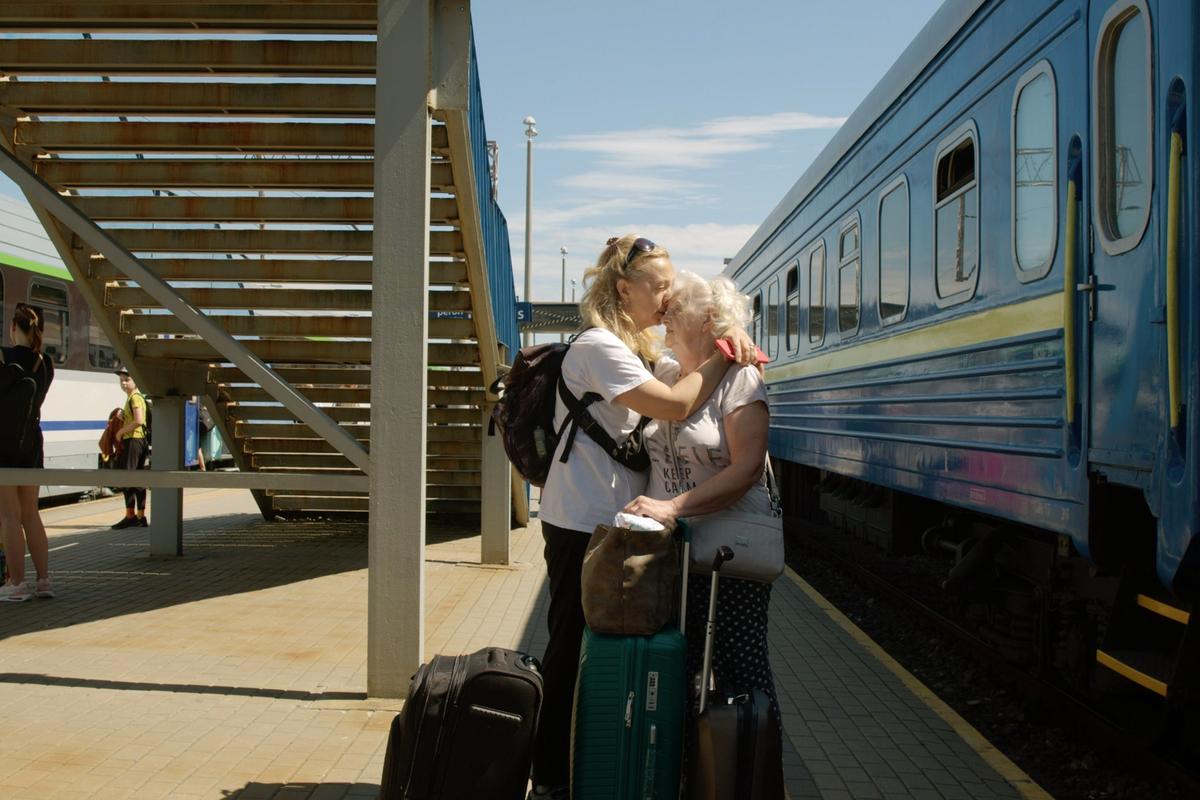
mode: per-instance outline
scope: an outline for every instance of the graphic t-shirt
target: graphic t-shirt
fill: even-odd
[[[769,403],[763,377],[754,366],[732,366],[706,403],[683,422],[650,421],[645,430],[652,466],[647,495],[655,499],[670,499],[688,491],[719,473],[731,463],[723,418],[737,409],[755,402]],[[771,513],[765,474],[728,510],[751,513]],[[656,361],[655,377],[670,386],[679,379],[680,365],[670,357]]]
[[[562,464],[559,459],[568,437],[565,432],[559,443],[542,495],[539,517],[542,521],[563,528],[591,533],[598,524],[611,524],[614,515],[637,496],[645,492],[646,473],[635,472],[618,463],[586,434],[580,430],[576,434],[567,462]],[[594,392],[603,398],[588,407],[589,412],[617,443],[624,441],[637,425],[641,416],[630,409],[610,402],[616,397],[655,378],[642,362],[616,335],[605,329],[594,328],[578,335],[562,361],[562,375],[569,390],[580,400],[586,392]],[[559,429],[568,415],[561,396],[556,402],[555,425]]]

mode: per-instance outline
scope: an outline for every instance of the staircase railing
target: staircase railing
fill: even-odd
[[[498,341],[507,346],[509,353],[513,353],[519,345],[515,293],[509,234],[506,218],[500,209],[492,184],[488,156],[487,141],[475,44],[472,36],[471,42],[469,108],[468,120],[475,178],[480,207],[480,217],[487,268],[491,302]]]

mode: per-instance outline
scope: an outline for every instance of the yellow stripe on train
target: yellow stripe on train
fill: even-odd
[[[766,368],[767,382],[777,382],[855,367],[862,367],[909,357],[934,354],[946,350],[981,344],[997,340],[1061,328],[1063,323],[1063,292],[1058,292],[907,331],[896,335],[816,354],[798,362]]]

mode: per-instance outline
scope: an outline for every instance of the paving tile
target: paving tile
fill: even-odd
[[[106,527],[120,512],[118,499],[45,510],[58,596],[54,601],[0,609],[0,707],[37,707],[39,712],[20,743],[6,749],[0,772],[5,798],[308,798],[324,800],[376,797],[387,733],[400,703],[365,698],[366,622],[366,525],[352,521],[264,523],[246,491],[187,491],[183,558],[147,558],[145,536]],[[785,779],[792,800],[950,795],[1013,798],[1019,796],[956,733],[789,578],[774,584],[771,634],[772,660],[783,710]],[[548,603],[537,523],[512,533],[515,568],[479,568],[477,531],[430,530],[426,571],[426,648],[429,653],[499,644],[540,655],[546,643],[545,613]]]

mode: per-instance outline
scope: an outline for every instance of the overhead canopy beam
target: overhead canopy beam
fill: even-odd
[[[114,115],[143,116],[166,115],[177,116],[223,114],[246,116],[324,117],[374,119],[374,86],[365,84],[348,85],[215,83],[77,82],[40,80],[0,83],[0,105],[21,109],[23,113],[40,115],[103,116]]]
[[[366,473],[370,460],[366,450],[330,418],[280,378],[256,355],[210,320],[200,311],[178,295],[174,289],[147,269],[122,245],[77,210],[53,188],[31,171],[12,153],[2,149],[0,153],[0,167],[22,190],[31,203],[43,207],[76,235],[93,247],[145,290],[161,305],[177,316],[229,361],[235,364],[279,401],[291,409],[298,418],[309,425]]]
[[[375,43],[367,41],[214,40],[210,39],[138,40],[95,39],[9,39],[0,53],[0,73],[20,76],[51,75],[159,75],[207,73],[224,76],[316,77],[323,78],[350,77],[375,78]]]
[[[143,31],[149,28],[172,28],[184,30],[223,31],[252,30],[257,33],[282,33],[312,30],[328,33],[342,32],[350,34],[375,33],[375,2],[353,2],[285,3],[261,1],[241,4],[232,3],[182,2],[178,0],[158,0],[146,3],[73,1],[69,2],[33,2],[17,0],[5,4],[5,16],[0,22],[0,31],[57,32],[66,27],[95,31]]]
[[[373,151],[374,126],[366,123],[222,122],[98,122],[21,122],[16,126],[15,141],[17,147],[28,146],[40,152],[62,153],[74,151],[116,153],[190,152],[237,153],[313,153],[333,155],[352,154],[368,155]]]

